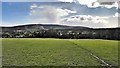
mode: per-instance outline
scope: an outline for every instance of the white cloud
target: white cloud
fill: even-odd
[[[88,6],[89,7],[93,7],[92,4],[93,3],[97,1],[98,0],[78,0],[80,4],[83,4]]]
[[[97,16],[83,15],[75,15],[77,16],[72,16],[68,18],[65,19],[67,20],[63,22],[65,23],[61,23],[63,24],[75,26],[77,25],[78,26],[82,26],[95,27],[95,28],[100,27],[98,28],[102,27],[105,28],[118,27],[118,21],[116,17],[101,17]]]
[[[120,13],[116,12],[114,16],[113,14],[113,17],[120,17]]]
[[[117,5],[120,4],[120,0],[60,0],[58,1],[67,2],[78,2],[80,4],[87,5],[89,7],[93,8],[101,6],[101,7],[105,7],[110,8],[115,7],[120,8],[120,6]]]
[[[58,1],[67,2],[78,2],[80,4],[87,5],[89,7],[93,8],[101,6],[101,7],[105,7],[110,8],[115,7],[119,8],[118,7],[119,0],[60,0]],[[109,3],[114,3],[110,5]],[[103,3],[105,4],[102,4]],[[109,5],[108,6],[108,4],[109,4]]]
[[[118,6],[118,2],[115,2],[115,3],[111,5],[105,4],[104,5],[100,4],[96,5],[98,6],[110,8],[114,7],[119,8]],[[94,6],[96,6],[95,4]],[[97,3],[97,2],[96,1],[96,3]]]
[[[66,11],[68,13],[77,13],[77,11],[67,10],[69,9],[64,9],[64,11]]]
[[[120,0],[96,0],[99,2],[115,2]]]
[[[74,25],[78,26],[82,26],[95,27],[100,27],[98,28],[102,27],[107,28],[105,27],[109,28],[113,27],[117,27],[118,25],[117,13],[113,16],[108,16],[102,17],[98,16],[84,15],[75,15],[68,17],[65,16],[69,16],[70,13],[77,13],[77,11],[73,11],[68,9],[63,9],[59,7],[44,5],[39,6],[39,5],[34,4],[29,8],[31,8],[30,15],[30,23],[35,23],[40,24],[38,23],[43,24],[56,24],[69,25],[74,26]]]
[[[59,0],[57,1],[64,2],[73,2],[73,0]]]
[[[58,8],[59,7],[45,5],[39,6],[35,4],[33,4],[33,6],[32,4],[30,8],[31,8],[29,15],[30,15],[30,22],[39,23],[45,23],[43,24],[48,23],[52,24],[51,23],[53,24],[55,23],[59,23],[63,20],[60,18],[68,15],[70,14],[68,13],[76,13],[76,11],[74,11],[66,9]]]
[[[60,1],[67,2],[77,2],[81,4],[87,5],[89,7],[93,8],[101,6],[101,7],[105,7],[109,8],[116,7],[118,8],[118,4],[120,4],[119,0],[62,0]],[[111,5],[109,4],[112,3]],[[105,4],[102,4],[103,3]]]
[[[69,3],[73,2],[77,2],[81,4],[87,5],[89,7],[93,7],[91,8],[95,7],[102,6],[109,8],[113,7],[117,7],[118,9],[118,2],[120,5],[120,1],[119,3],[120,0],[6,0],[2,0],[2,2],[71,2]],[[106,4],[111,2],[114,2],[116,4],[108,5]],[[100,4],[101,2],[103,3],[107,3],[103,5]],[[34,7],[36,7],[35,5]],[[119,6],[119,8],[120,8],[120,7]]]
[[[101,6],[101,7],[105,7],[109,8],[116,7],[118,8],[118,4],[120,4],[119,0],[60,0],[58,1],[67,2],[78,2],[80,4],[87,5],[89,7],[93,8]],[[104,4],[103,5],[103,3],[104,3]],[[112,4],[111,5],[111,3],[112,3]]]
[[[100,23],[107,23],[106,19],[109,17],[102,17],[96,16],[84,15],[75,15],[77,16],[73,16],[67,19],[67,21],[72,21],[76,20],[80,22],[87,22]]]
[[[99,6],[101,6],[109,8],[116,7],[118,8],[119,0],[97,0],[94,4],[93,6],[96,6],[96,3],[99,3],[98,7]]]
[[[118,27],[118,17],[109,17],[108,22],[109,22],[108,27]]]
[[[34,5],[30,6],[30,9],[33,9],[38,7],[37,4],[32,4]]]
[[[64,16],[70,15],[68,14],[70,13],[65,10],[59,8],[55,9],[57,10],[57,14],[59,17]]]

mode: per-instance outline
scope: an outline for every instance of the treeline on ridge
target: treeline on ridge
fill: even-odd
[[[69,29],[65,28],[67,29],[61,29],[57,28],[59,29],[52,28],[46,29],[42,28],[41,30],[41,28],[37,29],[38,28],[33,29],[31,28],[23,29],[19,28],[21,29],[11,28],[13,29],[7,28],[2,28],[2,30],[0,34],[0,37],[5,38],[56,38],[71,39],[103,39],[116,40],[120,40],[120,28],[101,28],[97,29],[89,28],[84,28],[80,29],[82,28],[73,29],[73,28]],[[22,28],[24,28],[23,26]]]

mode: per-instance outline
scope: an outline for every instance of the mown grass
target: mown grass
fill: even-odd
[[[97,56],[105,61],[110,64],[116,66],[118,65],[118,41],[108,40],[92,40],[88,39],[90,40],[69,40],[71,41],[86,49],[93,53],[93,54],[97,55]]]
[[[119,63],[117,62],[118,58],[117,41],[113,41],[91,40],[78,40],[72,39],[74,40],[64,39],[38,39],[32,38],[26,39],[28,38],[24,39],[26,38],[19,39],[21,38],[16,39],[12,38],[7,38],[9,39],[2,39],[3,58],[2,64],[4,65],[2,66],[9,66],[13,65],[20,66],[35,66],[33,65],[42,66],[101,66],[102,64],[92,56],[85,50],[79,47],[78,46],[81,46],[87,49],[88,49],[95,54],[109,63],[113,64],[111,65],[116,65]],[[73,44],[73,42],[79,45],[77,46],[77,45]]]

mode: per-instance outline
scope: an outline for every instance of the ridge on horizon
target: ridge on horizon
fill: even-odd
[[[87,28],[100,29],[111,29],[109,28],[104,28],[106,27],[102,28],[104,27],[98,27],[100,28],[96,27],[97,28],[93,27],[84,26],[72,25],[74,26],[70,25],[59,24],[21,24],[19,25],[7,26],[0,26],[0,27],[4,28],[5,27],[11,28],[12,26],[13,28],[16,27],[28,26],[32,26],[33,25],[33,26],[37,25],[46,26],[58,26],[71,27],[80,27]],[[120,28],[119,26],[117,27],[111,27],[114,28]]]

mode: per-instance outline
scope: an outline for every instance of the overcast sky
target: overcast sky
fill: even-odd
[[[118,8],[119,10],[118,3],[120,3],[118,0],[2,0],[2,26],[12,26],[16,25],[33,24],[58,24],[74,26],[83,26],[99,28],[105,28],[118,27],[118,17],[119,15]],[[101,3],[105,3],[106,4],[101,4]],[[113,4],[108,4],[111,3]]]

